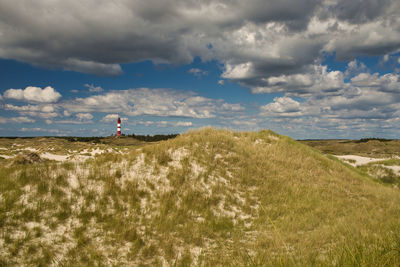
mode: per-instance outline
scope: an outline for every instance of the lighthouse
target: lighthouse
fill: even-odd
[[[121,121],[120,117],[118,117],[117,126],[117,136],[120,136],[121,134]]]

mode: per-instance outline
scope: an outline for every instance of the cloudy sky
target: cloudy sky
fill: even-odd
[[[63,1],[59,0],[0,0],[0,136],[72,135],[77,136],[105,136],[115,133],[117,116],[122,117],[122,133],[149,134],[178,133],[205,126],[252,131],[268,128],[294,138],[350,138],[373,137],[400,138],[400,1],[395,0],[112,0]]]

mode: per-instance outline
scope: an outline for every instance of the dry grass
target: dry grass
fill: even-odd
[[[337,155],[356,155],[368,157],[379,158],[386,158],[394,156],[400,156],[400,140],[371,140],[364,142],[359,141],[355,140],[308,140],[306,141],[300,141],[300,142],[315,148],[325,153]]]
[[[378,183],[343,164],[291,139],[269,131],[237,133],[222,130],[204,129],[182,135],[175,139],[139,147],[132,146],[127,153],[106,153],[82,162],[41,162],[30,164],[1,165],[0,170],[0,265],[117,265],[284,266],[301,265],[332,266],[399,266],[400,259],[400,191]]]

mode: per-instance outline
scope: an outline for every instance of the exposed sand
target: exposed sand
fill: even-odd
[[[400,175],[400,166],[383,166],[385,167],[393,170],[395,174]]]
[[[119,153],[114,151],[110,148],[106,149],[97,148],[93,149],[85,149],[79,152],[77,151],[69,151],[68,149],[69,154],[61,155],[55,154],[48,152],[40,153],[40,150],[37,149],[32,147],[26,147],[22,148],[19,148],[15,150],[12,151],[15,153],[20,152],[24,152],[28,151],[30,152],[37,153],[41,158],[46,159],[58,161],[84,161],[89,158],[108,152],[112,152]],[[0,157],[7,159],[14,158],[16,154],[14,155],[4,155],[0,154]],[[6,148],[0,148],[0,150],[9,150]],[[50,150],[54,150],[52,149],[47,149]]]
[[[276,141],[280,140],[278,139],[280,138],[273,135],[269,135],[268,138],[272,140]]]
[[[20,150],[26,150],[32,152],[39,152],[39,150],[31,147],[27,147]]]
[[[84,150],[80,152],[80,154],[84,154],[88,153],[92,155],[90,156],[95,156],[97,154],[102,154],[110,150],[103,150],[99,148],[97,148],[92,150],[84,149]]]
[[[61,161],[65,161],[70,156],[68,155],[58,155],[46,152],[47,153],[43,153],[39,155],[41,156],[39,157],[51,160]]]
[[[365,157],[354,155],[344,155],[342,156],[335,156],[338,158],[355,167],[368,164],[373,162],[377,162],[385,160],[389,160],[391,158],[373,158]],[[394,166],[378,165],[380,166],[389,169],[393,170],[395,174],[400,175],[400,166]],[[350,162],[347,160],[353,160],[356,162]]]
[[[338,158],[344,161],[353,166],[356,166],[365,165],[369,163],[374,162],[385,160],[386,159],[378,158],[373,158],[365,157],[354,155],[344,155],[342,156],[335,156]],[[356,162],[350,162],[347,160],[353,160]]]
[[[264,140],[262,139],[259,139],[255,140],[254,144],[256,145],[263,144],[264,144]]]

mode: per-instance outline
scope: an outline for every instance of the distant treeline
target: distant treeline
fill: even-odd
[[[153,142],[171,139],[176,137],[180,134],[157,135],[152,136],[148,135],[137,135],[134,134],[130,135],[123,135],[122,138],[127,137],[131,137],[136,139],[140,141],[149,142]],[[48,137],[63,139],[72,142],[86,142],[99,143],[103,143],[104,139],[109,137],[84,137],[64,136],[40,136],[44,138],[50,138]],[[10,137],[0,137],[0,138],[9,139],[15,139],[19,138],[24,139],[29,139],[38,138],[36,137],[18,137],[12,136]]]
[[[376,138],[363,138],[358,140],[350,139],[299,139],[296,141],[341,141],[345,143],[365,143],[369,141],[374,141],[387,142],[396,140],[400,140],[400,139],[394,139]]]
[[[11,136],[4,136],[0,137],[2,139],[32,139],[37,137],[29,137],[31,136],[25,137]]]
[[[178,135],[179,134],[160,135],[156,135],[152,136],[148,135],[137,135],[134,134],[130,135],[123,135],[122,138],[127,137],[131,137],[136,139],[137,140],[147,142],[153,142],[171,139],[177,137]],[[63,137],[58,137],[56,138],[61,138],[71,142],[84,142],[99,143],[103,143],[103,142],[105,138],[103,137],[72,137],[67,136]]]
[[[103,141],[104,137],[75,137],[67,136],[63,136],[61,137],[55,137],[58,138],[63,139],[72,142],[87,142],[98,143],[102,143],[102,139]]]
[[[393,141],[393,139],[377,138],[362,138],[362,139],[355,141],[358,143],[364,143],[369,141],[373,141],[386,142]]]
[[[165,140],[172,139],[178,136],[178,134],[160,135],[156,135],[152,136],[148,135],[137,135],[133,134],[131,135],[127,135],[128,137],[132,137],[138,140],[146,142],[152,142]]]

